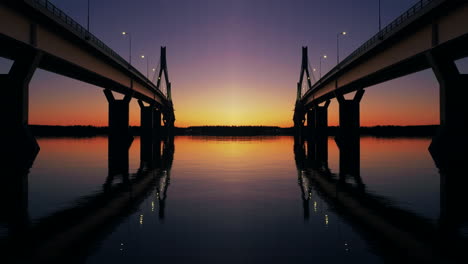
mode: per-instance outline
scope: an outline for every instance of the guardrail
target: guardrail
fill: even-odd
[[[378,42],[382,40],[391,33],[397,28],[419,13],[427,7],[431,3],[436,0],[419,0],[418,2],[401,15],[394,20],[354,51],[342,61],[333,68],[319,80],[314,84],[312,88],[305,93],[316,89],[313,87],[321,83],[326,79],[340,70],[343,66],[347,64],[351,61],[359,57],[368,51],[375,46]]]
[[[113,50],[73,19],[64,12],[58,8],[48,0],[30,0],[40,6],[45,10],[52,16],[58,19],[64,23],[69,26],[69,30],[76,34],[85,40],[99,47],[100,51],[117,62],[126,67],[134,74],[138,76],[150,86],[152,87],[153,91],[162,95],[167,98],[167,95],[163,94],[160,90],[153,88],[155,87],[154,83],[153,83],[127,61],[121,57],[118,53]]]

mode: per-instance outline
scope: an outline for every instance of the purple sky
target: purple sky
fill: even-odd
[[[128,59],[128,40],[121,35],[122,30],[131,32],[133,37],[133,64],[146,75],[146,62],[138,57],[144,53],[150,60],[150,68],[155,67],[159,57],[159,46],[167,46],[169,72],[172,84],[178,126],[201,125],[271,125],[290,126],[301,59],[301,46],[308,46],[311,66],[318,68],[319,54],[328,54],[328,59],[322,65],[323,75],[336,64],[336,32],[347,31],[348,35],[341,39],[340,59],[344,58],[378,31],[378,0],[372,0],[283,0],[91,0],[91,32],[124,57]],[[368,89],[362,104],[363,114],[362,125],[387,124],[426,124],[438,122],[438,86],[431,72],[425,71]],[[64,124],[89,124],[106,125],[107,105],[101,90],[86,84],[52,74],[38,71],[31,85],[31,123]],[[382,0],[382,25],[386,25],[416,2],[412,0]],[[87,1],[55,0],[51,1],[82,25],[86,26]],[[135,125],[139,123],[137,103],[132,101],[131,123]],[[332,102],[330,113],[330,124],[337,125],[337,103]]]

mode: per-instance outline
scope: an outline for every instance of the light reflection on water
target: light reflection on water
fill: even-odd
[[[175,137],[175,150],[173,163],[166,177],[159,177],[155,188],[137,207],[135,211],[120,221],[111,234],[106,235],[87,259],[86,263],[150,261],[165,260],[174,262],[187,260],[219,262],[258,262],[265,261],[278,262],[286,260],[301,263],[320,261],[339,263],[345,261],[377,262],[381,261],[369,240],[362,237],[323,195],[303,181],[308,181],[296,167],[293,137],[254,137],[250,138],[202,137]],[[61,138],[57,139],[38,139],[42,149],[29,175],[29,215],[33,222],[43,218],[56,211],[74,205],[79,197],[101,192],[108,173],[107,137],[84,139]],[[389,198],[393,205],[410,210],[426,218],[436,221],[439,215],[439,175],[427,150],[430,139],[379,139],[367,137],[361,139],[361,177],[365,185],[366,192]],[[129,151],[129,173],[136,173],[140,165],[140,139],[136,138]],[[333,174],[339,171],[339,151],[333,139],[329,138],[328,166]],[[309,201],[305,212],[305,200]]]

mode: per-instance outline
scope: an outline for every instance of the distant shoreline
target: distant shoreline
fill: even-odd
[[[195,126],[197,127],[175,128],[175,135],[212,136],[261,136],[294,135],[294,127],[283,128],[272,126]],[[433,137],[437,134],[438,125],[425,125],[421,126],[386,126],[360,127],[360,134],[364,135],[380,137]],[[33,135],[40,137],[94,137],[108,134],[108,127],[80,126],[60,126],[30,125]],[[338,131],[338,127],[329,127],[328,132],[330,136],[336,135]],[[140,127],[130,127],[131,133],[136,136],[140,134]]]

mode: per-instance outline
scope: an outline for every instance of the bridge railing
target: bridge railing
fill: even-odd
[[[48,0],[29,0],[40,6],[52,16],[58,19],[70,27],[68,29],[76,34],[85,40],[93,44],[99,48],[101,52],[110,57],[120,64],[124,66],[140,78],[145,82],[152,88],[154,93],[160,93],[164,97],[168,97],[159,90],[155,88],[155,84],[153,83],[127,61],[121,57],[118,53],[113,50],[73,19],[64,12],[58,8]]]
[[[367,52],[386,37],[398,29],[406,22],[413,17],[418,14],[422,11],[431,3],[436,0],[419,0],[419,1],[385,27],[354,51],[348,56],[333,68],[319,80],[318,80],[308,92],[315,90],[316,86],[323,82],[323,81],[339,71],[343,66],[349,63]]]

